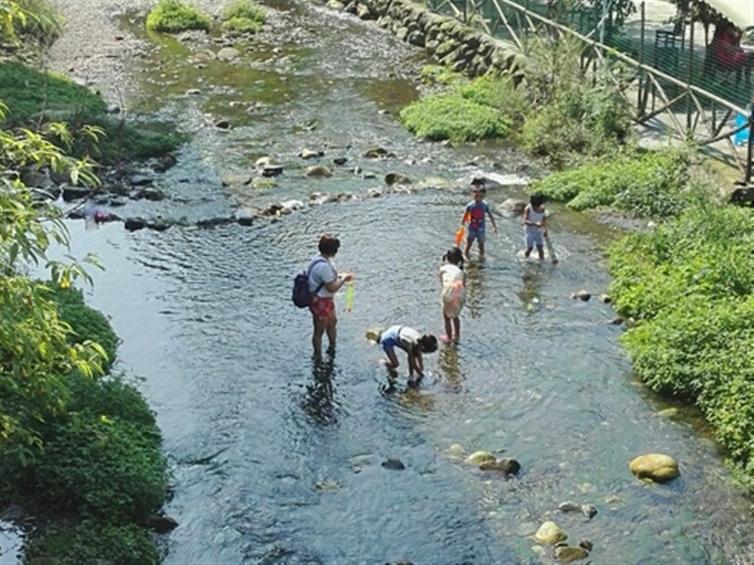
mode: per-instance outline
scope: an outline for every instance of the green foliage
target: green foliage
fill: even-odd
[[[123,161],[147,159],[162,156],[174,150],[184,142],[186,138],[173,130],[171,126],[153,123],[145,124],[137,124],[101,118],[92,121],[103,129],[104,135],[95,142],[79,136],[73,150],[78,154],[88,155],[103,164],[114,164]]]
[[[266,17],[266,12],[252,0],[236,0],[225,8],[222,14],[223,27],[230,30],[245,33],[256,33],[261,28],[265,21]]]
[[[698,204],[649,233],[630,235],[612,246],[610,250],[611,269],[615,278],[610,290],[618,312],[639,319],[641,323],[626,332],[623,341],[638,375],[655,390],[694,399],[713,427],[719,440],[741,466],[745,479],[754,487],[754,323],[754,271],[751,260],[751,251],[754,247],[754,217],[748,209],[716,206],[708,202]]]
[[[570,208],[581,210],[603,206],[609,206],[639,217],[664,217],[677,215],[683,211],[690,197],[685,191],[688,182],[689,156],[685,151],[665,150],[620,156],[610,159],[605,159],[553,174],[532,184],[531,190],[542,194],[552,200],[567,202]]]
[[[50,42],[56,38],[60,30],[60,23],[57,15],[45,0],[2,0],[0,4],[0,39],[12,44],[20,39],[44,42]]]
[[[420,78],[423,83],[429,86],[448,86],[462,84],[468,82],[468,79],[462,74],[454,71],[450,68],[446,66],[430,64],[422,67]]]
[[[83,515],[118,524],[143,521],[149,514],[157,511],[164,501],[166,490],[166,462],[155,443],[157,429],[144,431],[144,425],[92,411],[87,407],[82,412],[70,414],[64,422],[54,425],[45,444],[45,455],[36,462],[29,471],[29,482],[42,501],[60,511],[75,511]],[[109,388],[110,393],[119,391]]]
[[[45,112],[51,115],[60,115],[71,116],[80,115],[88,117],[104,113],[106,105],[102,98],[87,88],[77,84],[62,75],[37,70],[15,62],[1,62],[0,67],[0,97],[9,107],[8,118],[12,124],[22,123]]]
[[[561,167],[568,163],[574,153],[584,155],[597,156],[611,153],[627,140],[631,130],[631,120],[627,105],[614,87],[605,81],[601,81],[594,87],[582,81],[574,83],[557,92],[552,99],[530,114],[524,125],[521,137],[522,143],[527,150],[536,155],[547,157],[554,166]]]
[[[505,138],[509,131],[509,124],[492,108],[480,105],[457,94],[440,94],[425,97],[411,104],[402,110],[400,116],[405,126],[419,137],[435,141],[448,139],[456,143],[491,138]]]
[[[526,116],[531,109],[531,104],[528,99],[524,88],[519,88],[509,76],[499,76],[492,74],[487,74],[459,87],[459,92],[462,97],[481,105],[495,109],[508,119],[514,127],[518,129],[523,125]]]
[[[154,31],[173,33],[189,30],[209,30],[210,24],[210,19],[193,6],[181,0],[159,0],[158,4],[149,12],[146,22],[147,28]]]
[[[28,563],[54,563],[58,565],[99,565],[103,563],[112,563],[116,565],[153,565],[159,563],[159,556],[150,534],[145,530],[134,525],[120,526],[105,525],[92,521],[86,521],[74,527],[52,529],[28,546],[25,557]]]
[[[57,307],[58,315],[61,320],[71,326],[72,330],[68,337],[70,344],[80,344],[90,341],[98,343],[106,351],[108,364],[112,364],[115,358],[118,343],[118,339],[108,320],[102,313],[87,306],[80,290],[71,288],[64,289],[57,287],[50,287],[50,297]]]

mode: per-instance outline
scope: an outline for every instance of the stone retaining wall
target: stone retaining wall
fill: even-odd
[[[442,64],[471,76],[480,76],[491,70],[510,73],[516,79],[523,79],[523,70],[524,58],[519,49],[512,43],[496,39],[469,27],[452,17],[433,13],[424,6],[408,0],[351,0],[347,5],[338,0],[330,0],[327,4],[330,8],[349,12],[364,20],[375,20],[379,26],[389,30],[400,39],[417,46],[422,47]]]

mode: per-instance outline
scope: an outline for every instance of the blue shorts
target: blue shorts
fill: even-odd
[[[476,239],[481,245],[485,243],[485,228],[477,229],[468,228],[467,242],[470,246]]]
[[[527,249],[535,247],[540,248],[544,247],[543,232],[538,229],[533,230],[526,230],[525,235],[525,244]]]
[[[384,352],[387,353],[392,352],[399,342],[399,333],[402,326],[392,326],[385,331],[381,334],[379,342],[382,347]]]

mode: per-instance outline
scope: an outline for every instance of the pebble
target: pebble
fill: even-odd
[[[405,470],[406,468],[405,464],[399,459],[390,458],[385,461],[381,463],[381,466],[386,469],[393,470]]]
[[[555,522],[550,521],[546,521],[539,528],[535,535],[535,539],[542,544],[553,545],[559,542],[566,540],[568,536]]]

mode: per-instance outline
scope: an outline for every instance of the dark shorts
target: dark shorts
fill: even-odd
[[[468,244],[472,244],[476,240],[481,244],[485,244],[485,229],[483,228],[479,229],[475,229],[469,228],[468,232],[467,239]]]
[[[325,297],[313,296],[309,308],[315,319],[322,320],[329,320],[333,316],[335,311],[334,301],[332,297],[323,298]]]

